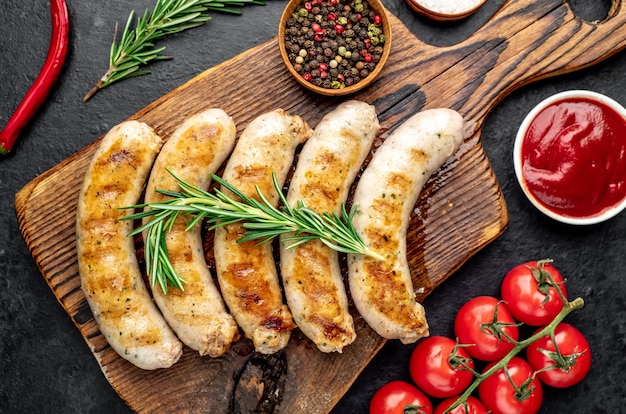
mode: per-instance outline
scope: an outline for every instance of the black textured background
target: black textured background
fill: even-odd
[[[34,263],[18,230],[13,201],[17,191],[37,176],[90,143],[135,112],[201,72],[275,36],[284,1],[270,0],[266,6],[244,8],[242,16],[217,15],[205,26],[168,38],[162,43],[174,59],[150,66],[154,74],[120,83],[100,92],[86,104],[81,99],[106,68],[108,51],[116,21],[123,25],[132,7],[141,12],[154,4],[153,0],[68,1],[71,24],[69,52],[63,74],[49,98],[26,129],[11,154],[0,161],[0,413],[124,413],[130,411],[108,383],[77,329],[57,302]],[[511,152],[515,131],[527,112],[543,98],[566,89],[590,89],[608,95],[626,105],[626,54],[622,53],[590,69],[525,87],[503,100],[488,118],[483,133],[483,142],[506,197],[511,222],[503,235],[473,258],[424,302],[433,334],[452,335],[452,317],[465,300],[480,294],[497,295],[499,282],[508,269],[523,261],[551,257],[567,279],[570,296],[584,296],[587,307],[567,318],[589,338],[593,352],[593,368],[584,382],[568,390],[546,389],[542,413],[626,413],[626,306],[624,302],[626,255],[626,214],[603,224],[582,229],[560,225],[540,215],[524,198],[514,178]],[[3,127],[39,71],[48,49],[50,28],[49,3],[44,0],[0,0],[0,123]],[[372,361],[333,412],[338,413],[366,413],[369,401],[376,389],[394,378],[409,380],[408,361],[412,348],[392,341]],[[437,45],[450,45],[465,38],[494,13],[504,0],[490,0],[477,14],[458,24],[433,23],[417,16],[400,0],[384,0],[385,5],[422,40]],[[588,20],[602,20],[608,12],[611,0],[571,0],[575,13]],[[262,66],[248,76],[251,83],[264,76]]]

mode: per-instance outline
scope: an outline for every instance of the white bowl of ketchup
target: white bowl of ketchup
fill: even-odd
[[[578,225],[596,224],[614,217],[626,207],[626,109],[611,98],[595,92],[583,90],[572,90],[559,93],[547,98],[530,111],[523,121],[516,136],[513,154],[515,172],[520,186],[533,205],[547,216],[564,223]]]

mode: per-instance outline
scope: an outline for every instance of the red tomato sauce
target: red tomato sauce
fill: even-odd
[[[541,111],[530,124],[523,141],[521,150],[523,178],[528,189],[543,206],[556,213],[574,218],[584,218],[596,216],[611,207],[621,202],[626,196],[626,121],[616,112],[605,104],[584,98],[572,98],[554,103]]]

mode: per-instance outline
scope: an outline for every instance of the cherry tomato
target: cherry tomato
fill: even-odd
[[[519,357],[513,357],[507,365],[509,379],[502,368],[498,370],[479,384],[478,391],[480,399],[487,408],[494,414],[534,414],[540,409],[543,398],[543,392],[541,384],[537,378],[533,376],[533,370],[527,362]],[[493,362],[485,368],[485,371],[489,370],[497,362]],[[512,386],[511,381],[515,384],[515,388]]]
[[[466,401],[466,404],[461,404],[456,407],[447,413],[451,414],[486,414],[488,410],[481,401],[476,398],[472,396],[469,396]],[[443,400],[435,409],[434,414],[442,414],[451,406],[455,403],[458,398],[458,396]]]
[[[491,296],[479,296],[470,300],[463,305],[457,314],[454,323],[455,334],[461,344],[473,345],[465,348],[470,355],[478,360],[491,361],[500,359],[510,351],[514,346],[504,335],[498,333],[498,329],[517,342],[519,335],[519,330],[512,316],[504,303]],[[500,325],[496,326],[495,321]]]
[[[432,414],[433,407],[429,399],[426,395],[413,385],[403,381],[393,381],[384,385],[375,393],[370,402],[369,414]]]
[[[555,329],[554,342],[550,335],[545,336],[530,344],[526,350],[528,361],[535,371],[539,371],[538,376],[541,381],[547,385],[558,388],[563,388],[571,386],[581,381],[589,372],[591,365],[591,350],[587,340],[581,332],[572,325],[565,323],[560,323]],[[560,356],[556,351],[558,347]],[[555,368],[545,370],[549,367]]]
[[[475,364],[463,347],[457,347],[456,341],[450,338],[442,336],[433,336],[425,339],[416,346],[412,353],[409,366],[411,377],[420,390],[435,398],[447,398],[462,393],[469,385],[474,377],[471,371],[464,368],[463,363],[473,370]]]
[[[517,266],[510,270],[503,280],[501,288],[501,295],[511,313],[517,320],[532,326],[543,326],[549,324],[564,307],[564,303],[557,291],[557,287],[550,282],[549,275],[566,299],[567,294],[563,278],[556,268],[550,264],[550,260],[542,260],[525,263]]]

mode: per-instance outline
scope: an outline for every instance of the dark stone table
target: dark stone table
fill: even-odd
[[[154,73],[109,87],[84,104],[82,98],[105,70],[116,21],[123,25],[132,7],[141,12],[155,3],[151,0],[120,1],[104,0],[87,2],[70,1],[71,39],[66,66],[50,97],[24,131],[12,154],[0,160],[0,413],[121,413],[130,411],[108,383],[78,331],[54,297],[34,263],[19,232],[14,209],[14,196],[25,184],[90,143],[129,116],[201,72],[275,36],[283,2],[270,0],[266,6],[243,8],[243,16],[217,15],[207,25],[171,37],[163,42],[173,59],[150,66]],[[523,261],[551,257],[567,279],[570,294],[585,297],[587,307],[567,318],[588,336],[593,352],[593,368],[584,382],[568,390],[547,389],[541,413],[613,413],[626,411],[626,305],[623,297],[626,286],[626,214],[604,224],[582,228],[560,225],[542,216],[527,202],[515,180],[511,155],[515,131],[526,113],[543,98],[566,89],[589,89],[604,93],[626,105],[626,54],[622,53],[588,69],[525,87],[503,100],[489,116],[481,137],[505,196],[511,220],[504,234],[474,257],[424,301],[433,334],[452,335],[453,315],[466,299],[482,294],[497,295],[500,281],[508,269]],[[1,0],[0,7],[0,122],[3,126],[38,73],[47,51],[50,31],[49,3],[42,0]],[[333,412],[340,413],[366,413],[369,400],[377,388],[394,379],[409,380],[408,361],[412,348],[391,340],[372,361]],[[455,44],[477,29],[504,1],[491,0],[475,15],[463,22],[451,24],[434,23],[415,15],[402,0],[385,0],[386,6],[422,40],[438,45]],[[611,0],[572,0],[572,6],[578,14],[589,21],[604,19],[609,9]],[[265,75],[261,67],[249,74],[251,83]]]

